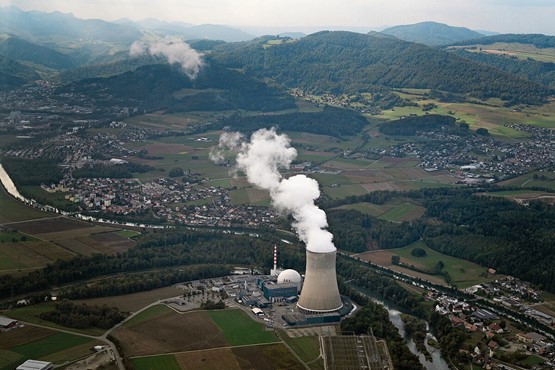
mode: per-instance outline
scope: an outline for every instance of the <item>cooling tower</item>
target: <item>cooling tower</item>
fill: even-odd
[[[300,310],[309,313],[320,313],[333,312],[338,310],[342,307],[342,303],[338,289],[336,274],[336,251],[324,253],[316,253],[306,249],[306,271],[302,291],[297,305]]]

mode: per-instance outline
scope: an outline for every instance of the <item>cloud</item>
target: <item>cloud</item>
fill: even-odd
[[[307,249],[318,253],[331,252],[337,250],[332,242],[333,236],[326,228],[328,226],[326,213],[314,204],[315,200],[319,198],[320,194],[319,186],[317,181],[304,175],[297,175],[283,180],[280,169],[289,169],[292,162],[297,156],[296,150],[290,146],[290,139],[284,134],[278,135],[274,128],[259,130],[253,133],[249,141],[245,141],[244,137],[238,133],[224,133],[220,138],[218,147],[211,151],[211,160],[220,161],[224,158],[223,151],[228,150],[236,153],[236,168],[246,174],[248,181],[258,187],[269,191],[273,206],[282,213],[291,214],[295,220],[293,225],[300,239],[305,242]]]
[[[165,57],[169,64],[179,64],[185,73],[192,79],[196,78],[197,75],[204,63],[202,58],[202,54],[193,49],[186,43],[175,37],[168,36],[163,39],[155,41],[135,41],[130,47],[129,52],[131,56],[137,56],[147,53],[153,56],[160,56]]]

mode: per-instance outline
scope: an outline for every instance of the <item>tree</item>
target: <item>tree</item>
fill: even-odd
[[[400,256],[396,255],[394,255],[391,257],[391,261],[393,265],[399,265],[400,263]]]
[[[411,250],[411,255],[417,257],[423,257],[427,256],[427,254],[425,250],[421,248],[415,248]]]
[[[168,175],[173,178],[176,177],[180,177],[184,175],[184,172],[182,168],[176,167],[174,168],[173,168],[169,171]]]
[[[489,131],[485,128],[479,128],[476,130],[476,134],[480,135],[485,136],[489,135]]]

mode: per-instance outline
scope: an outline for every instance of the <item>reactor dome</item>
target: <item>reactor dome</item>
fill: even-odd
[[[277,282],[278,284],[289,283],[293,283],[297,285],[297,289],[298,293],[301,289],[302,283],[302,278],[300,274],[296,271],[292,269],[288,269],[283,271],[278,275]]]

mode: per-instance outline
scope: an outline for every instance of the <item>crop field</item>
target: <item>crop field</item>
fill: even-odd
[[[183,314],[179,314],[169,309],[162,310],[156,306],[139,317],[132,320],[114,331],[114,335],[123,343],[125,353],[131,356],[140,356],[214,348],[227,346],[227,342],[218,327],[214,323],[205,311],[195,311]]]
[[[182,368],[176,359],[175,355],[160,355],[156,356],[151,356],[131,359],[132,364],[134,370],[156,370],[160,369],[169,370],[181,370]]]
[[[530,173],[517,177],[498,183],[503,186],[519,186],[524,188],[529,187],[541,187],[550,189],[555,191],[555,174],[547,172],[541,172],[537,171],[537,172]],[[537,178],[534,178],[536,174]]]
[[[436,252],[425,246],[423,242],[418,242],[404,248],[372,251],[358,255],[361,259],[414,276],[438,283],[445,284],[443,276],[414,271],[410,269],[399,266],[392,265],[391,258],[394,254],[401,257],[401,263],[407,265],[411,265],[423,271],[431,271],[440,259],[444,264],[444,271],[448,272],[452,279],[452,283],[460,288],[464,288],[495,279],[492,277],[486,279],[485,275],[487,268],[466,260],[460,259]],[[411,252],[416,246],[425,250],[428,255],[424,257],[416,257],[411,255]]]
[[[426,208],[413,204],[409,203],[405,203],[396,205],[392,208],[378,217],[380,218],[389,221],[397,222],[408,221],[416,219],[422,216],[426,212]]]
[[[393,204],[389,204],[377,205],[372,203],[364,202],[357,203],[344,205],[336,208],[339,209],[352,209],[364,213],[368,214],[375,217],[378,217],[390,210],[395,206]]]
[[[270,199],[268,191],[260,189],[253,187],[248,187],[230,191],[231,200],[233,205],[247,204],[261,206],[270,206]]]
[[[12,273],[17,270],[34,269],[44,267],[46,264],[51,263],[58,259],[67,259],[73,257],[73,254],[64,249],[49,242],[40,240],[29,240],[31,241],[8,242],[0,243],[0,274],[8,273]]]
[[[153,113],[145,114],[125,119],[124,122],[135,126],[147,128],[161,129],[182,130],[193,124],[197,123],[203,119],[201,115],[187,114],[164,114],[155,112]]]
[[[480,52],[501,55],[513,56],[524,60],[531,59],[543,62],[555,62],[555,48],[539,48],[533,45],[514,43],[503,43],[500,42],[489,45],[479,45],[481,44],[465,46],[464,48],[472,52]],[[475,49],[470,49],[470,47],[475,47]]]
[[[123,312],[134,312],[151,303],[158,300],[174,297],[183,294],[183,291],[174,287],[166,287],[147,291],[130,294],[116,296],[93,298],[87,299],[73,300],[72,302],[79,304],[95,305],[100,306],[106,305],[110,307],[116,307]],[[158,306],[162,308],[166,306]]]
[[[245,370],[249,369],[272,370],[283,369],[302,370],[304,367],[283,344],[272,344],[268,345],[215,349],[199,351],[194,351],[174,354],[140,357],[135,357],[131,359],[134,369],[139,370],[152,370],[165,369],[174,370],[210,370],[214,369]]]
[[[41,211],[27,206],[8,195],[2,185],[0,187],[0,223],[8,223],[34,219],[53,217],[53,214]]]
[[[64,217],[55,217],[57,218],[43,219],[34,221],[22,222],[15,224],[12,228],[21,232],[33,235],[40,234],[62,232],[66,232],[72,230],[91,228],[95,226],[93,224],[77,220]]]
[[[208,312],[210,317],[221,330],[227,342],[233,346],[266,343],[276,342],[277,340],[276,336],[271,332],[266,331],[264,325],[253,320],[249,317],[241,310],[234,309],[230,310],[226,310],[212,311]]]
[[[91,338],[66,333],[58,332],[53,330],[26,325],[26,326],[14,329],[4,332],[0,336],[0,368],[5,369],[12,369],[28,359],[35,359],[60,363],[76,359],[90,353],[90,349],[95,345],[101,343]]]

